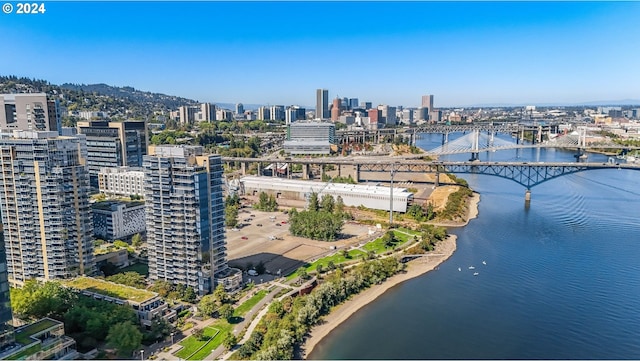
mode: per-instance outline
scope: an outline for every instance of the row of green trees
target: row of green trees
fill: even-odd
[[[266,193],[264,192],[260,192],[259,197],[258,203],[254,204],[254,208],[258,210],[270,212],[277,211],[278,207],[276,200],[274,196]]]
[[[407,210],[406,215],[411,218],[419,222],[423,222],[431,220],[436,217],[436,213],[432,204],[428,202],[425,207],[421,206],[420,204],[414,203]]]
[[[268,312],[260,322],[248,340],[236,352],[235,357],[242,359],[272,360],[293,359],[295,346],[301,342],[312,326],[318,322],[321,316],[327,314],[331,308],[372,285],[380,283],[389,277],[404,269],[404,265],[394,258],[389,258],[372,260],[348,270],[337,270],[326,277],[324,282],[318,286],[308,295],[295,298],[288,297],[282,301],[275,301],[271,304]]]
[[[290,233],[296,236],[325,241],[335,241],[342,229],[344,219],[350,218],[350,215],[344,211],[344,202],[339,195],[335,201],[332,195],[324,195],[319,202],[317,193],[312,192],[309,199],[308,210],[299,212],[294,208],[289,213]]]

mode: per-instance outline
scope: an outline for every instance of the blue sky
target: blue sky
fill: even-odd
[[[127,2],[49,2],[45,14],[21,15],[0,13],[0,36],[3,40],[3,54],[0,58],[0,74],[33,77],[56,83],[104,83],[181,96],[211,102],[315,105],[315,88],[327,88],[330,96],[353,97],[379,104],[418,106],[422,94],[435,94],[435,107],[465,106],[491,103],[518,104],[571,103],[601,100],[640,99],[640,2],[343,2]]]

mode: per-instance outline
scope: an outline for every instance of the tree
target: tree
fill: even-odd
[[[237,206],[230,205],[232,206],[229,206],[225,207],[225,222],[227,227],[231,227],[231,228],[235,227],[238,223],[238,210]]]
[[[202,341],[205,340],[204,331],[202,328],[194,328],[192,331],[191,335],[198,340]]]
[[[332,260],[328,262],[327,267],[329,271],[332,271],[336,269],[334,268],[336,268],[334,263]]]
[[[223,344],[227,350],[231,350],[237,343],[237,337],[231,332],[229,332],[225,337],[223,341]]]
[[[135,248],[139,248],[142,244],[143,243],[142,236],[138,233],[136,233],[132,238],[132,246]]]
[[[132,322],[126,321],[128,322],[119,323],[114,325],[110,328],[106,339],[108,344],[116,349],[119,356],[129,356],[135,350],[141,346],[142,334],[136,326]]]
[[[58,319],[63,319],[63,315],[70,309],[77,299],[77,294],[67,288],[63,287],[60,283],[53,281],[48,281],[43,284],[39,283],[35,280],[28,280],[21,289],[11,289],[11,306],[14,312],[22,318],[31,319],[39,319],[45,317],[52,317]]]
[[[317,193],[313,192],[311,192],[311,193],[309,196],[309,203],[308,210],[311,211],[317,212],[319,209],[319,204],[318,197]]]
[[[218,305],[217,301],[214,295],[210,294],[211,295],[207,295],[203,296],[198,304],[198,309],[201,313],[211,317],[217,309]]]
[[[299,277],[304,280],[308,279],[309,277],[308,273],[305,267],[299,267],[296,272]]]
[[[219,304],[223,304],[228,302],[229,298],[228,293],[227,293],[223,284],[218,284],[213,294],[215,299],[218,303]]]
[[[157,280],[150,288],[151,291],[156,292],[162,297],[166,298],[169,294],[169,293],[173,291],[173,286],[170,282],[162,280]]]
[[[337,214],[341,214],[344,213],[344,202],[342,197],[340,196],[339,195],[336,199],[334,207],[334,209]]]
[[[233,317],[234,311],[233,307],[229,304],[225,304],[220,307],[218,311],[221,318],[228,320],[229,320]]]
[[[195,291],[192,287],[186,287],[182,293],[181,299],[182,301],[192,303],[197,299],[197,295]]]
[[[322,197],[321,206],[322,210],[333,214],[335,203],[333,196],[327,194]]]
[[[382,240],[384,243],[386,248],[389,248],[394,246],[397,241],[397,240],[393,231],[387,231],[383,237],[382,236]]]
[[[344,249],[342,250],[341,251],[341,255],[346,259],[350,259],[351,257],[350,252],[349,254],[348,250]]]

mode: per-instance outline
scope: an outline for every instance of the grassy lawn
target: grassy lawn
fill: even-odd
[[[350,261],[356,260],[366,254],[364,252],[357,249],[353,249],[348,252],[350,256],[349,260],[343,256],[341,252],[339,252],[333,255],[321,258],[306,266],[307,273],[308,272],[317,270],[317,266],[321,264],[323,268],[327,269],[326,268],[329,262],[329,261],[333,261],[334,265]],[[288,281],[297,277],[297,270],[292,273],[286,277],[287,282]]]
[[[234,312],[234,316],[241,317],[242,317],[261,300],[268,294],[268,290],[261,290],[255,295],[237,307]]]
[[[155,293],[123,285],[88,277],[79,277],[73,280],[65,282],[66,285],[73,288],[90,291],[99,294],[111,297],[138,302],[142,302],[155,296]]]
[[[118,273],[131,272],[136,272],[146,277],[149,273],[149,266],[146,264],[141,263],[137,263],[126,267],[119,270]]]
[[[210,338],[220,333],[220,331],[212,326],[204,327],[204,336],[206,337],[204,341],[201,341],[192,336],[190,336],[181,341],[179,344],[183,346],[181,350],[175,353],[175,355],[181,358],[186,359],[199,349],[201,347],[208,342]]]
[[[345,258],[342,254],[342,252],[339,252],[330,256],[324,257],[313,262],[311,265],[307,267],[307,271],[315,271],[319,265],[326,269],[330,260],[335,265],[346,262],[356,260],[362,257],[365,253],[357,249],[353,249],[348,252],[350,258]]]
[[[226,336],[232,331],[233,325],[229,324],[226,320],[220,320],[209,327],[217,327],[220,331],[215,337],[206,344],[207,345],[188,359],[190,360],[203,360],[214,350],[221,345]]]
[[[409,236],[406,234],[400,232],[394,231],[394,237],[400,241],[396,242],[394,247],[386,247],[382,237],[372,241],[363,246],[363,249],[367,251],[373,251],[377,254],[380,254],[390,250],[403,244],[406,243],[409,238],[413,239],[413,236]]]

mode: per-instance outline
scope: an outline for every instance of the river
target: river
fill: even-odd
[[[479,216],[465,227],[449,230],[458,236],[457,252],[437,270],[398,285],[356,313],[333,331],[315,347],[308,359],[640,359],[640,172],[623,170],[593,170],[560,177],[532,188],[531,206],[526,210],[524,203],[524,188],[515,182],[493,176],[460,174],[480,195]],[[572,152],[553,149],[528,149],[479,154],[482,161],[575,161]],[[416,144],[423,149],[436,148],[441,140],[441,135],[426,135]],[[590,153],[588,161],[605,162],[608,157]],[[442,160],[466,160],[470,155],[448,156]]]

